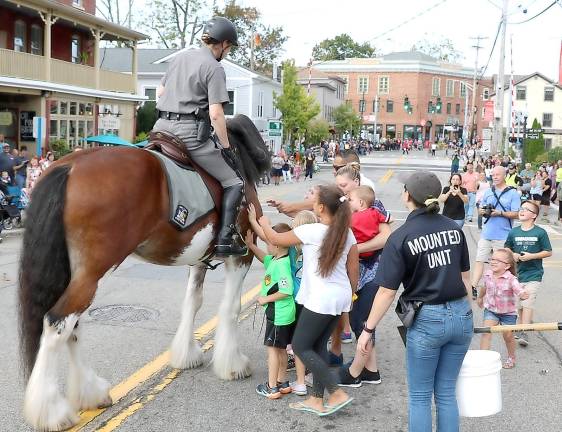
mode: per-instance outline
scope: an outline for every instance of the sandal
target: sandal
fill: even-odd
[[[352,402],[354,398],[353,397],[349,397],[349,398],[337,405],[333,406],[327,405],[325,406],[326,410],[326,411],[319,414],[320,417],[327,416],[333,414],[346,406]]]
[[[509,356],[505,361],[502,366],[505,369],[511,369],[515,367],[515,360],[513,357]]]
[[[304,401],[300,401],[300,402],[291,403],[289,404],[289,408],[299,411],[308,412],[313,413],[319,415],[321,415],[325,412],[316,409],[304,403]]]

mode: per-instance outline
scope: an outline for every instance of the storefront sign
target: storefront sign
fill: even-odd
[[[118,117],[110,115],[99,116],[98,127],[99,129],[112,130],[119,130],[120,128],[120,120]]]
[[[36,111],[20,111],[20,141],[34,141],[33,128],[33,119],[36,115]]]
[[[12,125],[12,112],[10,111],[2,111],[4,112],[0,112],[0,126],[8,126]]]

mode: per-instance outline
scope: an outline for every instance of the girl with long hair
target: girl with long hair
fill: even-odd
[[[358,268],[359,258],[355,239],[349,227],[351,215],[349,204],[344,194],[336,186],[320,186],[312,208],[320,223],[302,225],[286,233],[277,233],[271,227],[268,218],[263,216],[258,220],[269,243],[280,246],[291,246],[302,245],[303,257],[303,271],[301,284],[296,301],[303,305],[292,342],[295,353],[315,376],[310,398],[290,405],[293,409],[315,413],[320,416],[332,414],[350,403],[353,399],[338,387],[337,381],[327,363],[328,358],[327,343],[343,312],[349,312],[351,308],[352,295],[357,286],[359,272]],[[323,401],[325,389],[328,393],[327,405]]]

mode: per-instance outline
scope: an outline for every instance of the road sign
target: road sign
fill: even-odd
[[[271,137],[277,137],[282,136],[282,122],[277,120],[269,120],[268,123],[268,136]]]

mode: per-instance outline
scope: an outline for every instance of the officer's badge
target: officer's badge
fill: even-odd
[[[186,226],[185,225],[187,221],[188,213],[188,209],[181,205],[178,205],[175,212],[174,217],[174,221],[175,221],[182,226]]]
[[[269,274],[265,276],[264,281],[266,286],[268,286],[271,282],[271,274],[270,276]]]

